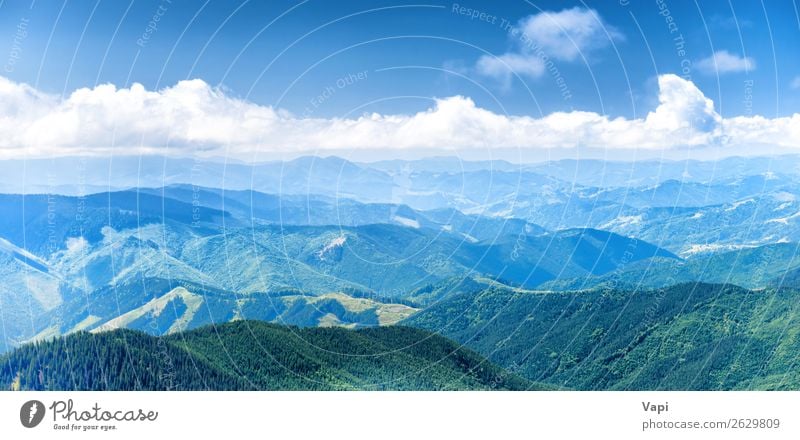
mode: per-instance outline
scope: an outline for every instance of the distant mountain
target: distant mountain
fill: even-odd
[[[403,160],[399,159],[378,161],[365,163],[359,165],[380,170],[394,175],[405,173],[433,172],[458,173],[466,171],[492,170],[499,171],[512,171],[524,169],[527,166],[523,164],[516,164],[502,160],[494,160],[476,161],[464,160],[458,157],[452,156],[435,156],[422,159],[412,160]]]
[[[449,156],[410,161],[397,160],[371,163],[354,163],[338,157],[302,157],[289,161],[252,164],[157,157],[120,157],[111,159],[68,158],[25,161],[0,161],[0,192],[58,193],[76,182],[84,182],[71,193],[88,193],[101,189],[156,188],[140,192],[227,212],[244,223],[262,221],[285,224],[355,226],[372,223],[388,223],[446,228],[482,240],[492,237],[503,221],[519,231],[519,223],[551,231],[575,228],[601,229],[651,242],[682,256],[710,249],[728,250],[736,246],[755,246],[785,241],[800,241],[800,180],[795,177],[800,169],[800,155],[774,158],[729,158],[719,161],[660,161],[619,162],[595,160],[566,160],[536,164],[513,164],[501,161],[463,161]],[[62,199],[50,197],[50,203],[60,212]],[[126,210],[108,215],[124,216]]]
[[[670,179],[651,186],[635,186],[619,188],[598,188],[596,194],[587,195],[606,202],[618,202],[636,208],[704,207],[708,206],[730,204],[750,198],[760,198],[769,194],[794,194],[800,192],[800,184],[791,176],[771,173],[734,178],[719,179],[708,183],[702,183]]]
[[[496,286],[451,296],[408,318],[404,323],[436,332],[461,342],[511,371],[532,380],[572,388],[590,390],[676,390],[799,389],[800,379],[797,364],[798,339],[792,336],[800,330],[796,317],[800,311],[799,291],[778,289],[753,291],[729,285],[689,283],[656,290],[625,290],[608,287],[585,291],[556,293],[513,290]]]
[[[607,284],[612,284],[631,288],[664,287],[679,283],[698,281],[712,283],[734,284],[742,287],[755,289],[779,285],[798,287],[794,282],[796,272],[800,270],[800,243],[779,243],[755,247],[744,247],[740,249],[728,251],[706,252],[684,260],[656,258],[645,261],[638,261],[622,266],[618,269],[600,276],[590,276],[571,279],[558,279],[539,285],[540,289],[566,290],[585,289]]]
[[[642,239],[667,249],[684,257],[699,253],[706,253],[790,241],[800,241],[800,185],[784,181],[782,185],[763,186],[759,183],[747,190],[742,190],[737,182],[711,187],[696,184],[684,185],[674,182],[668,182],[656,188],[631,188],[604,191],[586,188],[545,203],[533,196],[514,195],[508,198],[496,198],[494,203],[482,209],[484,216],[505,216],[522,219],[550,230],[573,228],[590,228],[607,230],[623,235]],[[752,182],[764,182],[761,178],[746,179]]]
[[[284,195],[280,196],[249,190],[226,190],[185,185],[174,185],[161,188],[139,188],[136,192],[203,207],[227,212],[237,221],[231,225],[241,224],[252,225],[269,224],[313,226],[358,226],[374,224],[391,224],[441,230],[448,232],[460,233],[464,236],[480,241],[524,234],[542,234],[548,231],[539,226],[519,219],[496,217],[485,217],[478,215],[468,215],[451,208],[422,211],[413,209],[407,205],[386,203],[364,203],[351,199],[330,197],[318,195]]]
[[[67,239],[81,237],[92,243],[103,239],[105,227],[110,227],[120,230],[169,221],[186,225],[219,227],[229,214],[223,211],[154,195],[132,191],[118,191],[120,192],[101,193],[80,197],[49,195],[32,195],[0,194],[0,212],[10,213],[0,217],[0,236],[15,245],[37,255],[46,257],[57,251],[67,249]],[[238,224],[234,218],[228,217],[227,224],[232,227]]]
[[[631,211],[597,227],[624,235],[636,237],[669,249],[683,257],[727,251],[770,244],[800,241],[800,202],[796,196],[800,191],[790,192],[778,191],[725,204],[691,208],[650,208],[643,210]]]
[[[581,160],[567,159],[524,166],[527,170],[583,186],[602,187],[634,187],[655,185],[672,180],[685,182],[712,183],[719,180],[734,179],[746,176],[780,174],[797,175],[800,170],[800,155],[784,155],[775,157],[729,157],[714,161],[687,160],[683,161],[670,160],[614,161],[607,161],[596,159],[585,159]]]
[[[770,281],[768,284],[770,287],[783,288],[800,289],[800,268],[794,268],[781,273]]]
[[[731,157],[716,161],[607,161],[596,159],[569,159],[528,164],[515,164],[504,161],[466,161],[456,157],[433,157],[415,160],[391,160],[368,163],[356,163],[337,157],[301,157],[291,160],[251,164],[225,159],[177,158],[158,156],[129,156],[115,155],[109,158],[69,157],[46,159],[0,160],[0,193],[44,193],[70,195],[85,194],[140,187],[161,187],[179,183],[233,190],[252,190],[280,194],[317,194],[355,198],[363,201],[398,202],[397,197],[414,184],[417,190],[433,176],[439,175],[449,179],[463,177],[462,183],[468,186],[474,173],[499,173],[496,182],[504,186],[513,176],[527,190],[530,177],[558,182],[568,187],[623,188],[657,185],[671,180],[707,184],[749,176],[796,175],[800,169],[800,156],[790,155],[775,157]],[[457,187],[447,184],[447,192],[458,194]]]
[[[0,383],[4,389],[40,390],[400,390],[536,390],[550,388],[527,381],[492,364],[476,353],[440,336],[422,330],[398,326],[358,330],[284,327],[255,321],[239,321],[231,323],[206,327],[170,336],[156,337],[130,330],[119,330],[97,334],[79,333],[47,342],[28,345],[0,357]]]
[[[115,156],[108,158],[83,158],[79,157],[46,159],[0,161],[0,193],[39,193],[77,195],[141,187],[160,187],[175,184],[190,184],[198,186],[239,190],[254,190],[277,194],[317,194],[335,197],[356,197],[368,201],[385,201],[391,199],[393,180],[388,174],[378,170],[363,167],[337,157],[304,157],[284,162],[279,161],[256,164],[246,164],[239,162],[155,156]]]

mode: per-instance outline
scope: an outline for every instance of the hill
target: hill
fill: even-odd
[[[536,287],[545,290],[570,290],[585,289],[607,284],[637,288],[645,287],[654,288],[664,287],[675,284],[696,281],[721,284],[732,284],[751,289],[762,288],[775,285],[784,285],[788,287],[798,287],[795,274],[800,267],[800,254],[798,254],[798,243],[776,243],[767,245],[697,255],[683,260],[662,258],[636,261],[600,276],[592,275],[578,278],[553,280]]]
[[[495,287],[452,296],[407,319],[404,323],[437,332],[461,342],[504,367],[531,380],[584,390],[685,390],[800,389],[800,372],[797,368],[797,354],[800,349],[800,293],[784,289],[749,290],[729,285],[690,283],[662,289],[628,291],[610,288],[568,292],[534,292]]]
[[[274,325],[256,321],[239,321],[216,326],[208,326],[176,335],[157,337],[128,329],[94,334],[82,332],[49,341],[26,345],[0,358],[0,383],[7,389],[46,390],[489,390],[523,390],[544,388],[503,370],[472,351],[442,337],[423,330],[399,326],[351,330],[336,328],[302,328]]]

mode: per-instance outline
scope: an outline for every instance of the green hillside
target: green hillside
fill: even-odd
[[[712,390],[751,389],[800,389],[800,371],[797,354],[800,350],[800,293],[785,289],[749,290],[734,286],[693,283],[678,285],[663,289],[627,291],[608,288],[574,292],[529,292],[496,287],[450,297],[409,318],[403,323],[438,332],[461,342],[511,371],[529,379],[577,389],[594,390]]]
[[[5,389],[60,390],[490,390],[520,390],[544,388],[503,370],[476,353],[440,336],[419,329],[397,326],[350,330],[338,328],[301,328],[275,325],[257,321],[238,321],[216,326],[208,326],[182,333],[158,337],[127,329],[93,334],[81,332],[53,340],[26,345],[0,357],[0,381]]]

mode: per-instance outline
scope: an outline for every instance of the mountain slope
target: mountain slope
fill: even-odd
[[[144,278],[104,287],[93,292],[89,300],[82,296],[77,296],[56,309],[42,313],[38,328],[35,332],[17,340],[14,346],[26,341],[45,339],[78,331],[102,332],[122,328],[136,329],[154,335],[165,335],[210,324],[218,324],[241,319],[251,319],[300,326],[339,326],[353,328],[390,325],[415,313],[417,308],[367,297],[357,298],[358,292],[333,292],[316,295],[305,294],[296,290],[242,294],[189,282],[158,278]]]
[[[680,283],[696,281],[711,283],[725,283],[753,289],[781,284],[780,279],[786,275],[785,285],[789,287],[797,287],[793,275],[800,267],[800,246],[796,243],[778,243],[768,245],[709,254],[703,254],[683,260],[658,258],[621,265],[619,269],[600,276],[594,275],[580,278],[555,280],[543,284],[538,288],[550,290],[565,290],[586,289],[605,284],[611,284],[633,288],[658,288]]]
[[[629,291],[610,289],[555,293],[512,290],[496,287],[450,297],[409,318],[403,323],[437,332],[461,342],[499,364],[529,379],[577,389],[620,390],[658,390],[799,389],[800,372],[797,368],[797,354],[800,349],[800,296],[795,290],[770,290],[752,291],[733,286],[696,283],[676,285],[665,289]]]
[[[378,390],[386,389],[409,390],[445,390],[482,389],[519,390],[543,388],[499,368],[472,351],[444,338],[422,330],[404,327],[389,327],[358,330],[283,327],[254,321],[239,321],[213,327],[206,327],[167,337],[155,337],[129,330],[121,330],[93,335],[80,333],[48,342],[25,346],[0,358],[0,382],[4,388],[47,390]]]
[[[74,292],[52,269],[45,261],[1,238],[0,239],[0,320],[3,330],[3,337],[0,341],[0,353],[4,352],[27,339],[48,325],[47,315],[60,307]]]

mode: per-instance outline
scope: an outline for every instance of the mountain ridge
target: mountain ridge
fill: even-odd
[[[397,326],[358,330],[286,327],[254,321],[237,322],[205,327],[171,336],[156,337],[132,330],[118,330],[97,334],[77,333],[61,339],[25,346],[0,357],[0,383],[7,389],[42,390],[411,390],[541,390],[553,387],[536,384],[504,371],[475,353],[439,336],[422,330]]]

